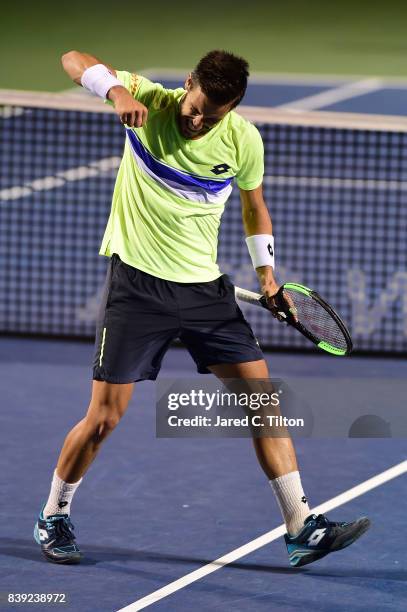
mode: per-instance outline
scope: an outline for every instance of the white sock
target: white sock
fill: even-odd
[[[276,497],[289,535],[294,535],[298,533],[304,525],[304,521],[311,513],[308,505],[308,501],[304,493],[301,482],[300,476],[298,471],[294,471],[277,478],[269,481]]]
[[[70,514],[70,508],[73,496],[75,492],[82,480],[82,477],[77,483],[67,483],[60,479],[55,469],[48,500],[44,508],[43,513],[44,518],[57,514]]]

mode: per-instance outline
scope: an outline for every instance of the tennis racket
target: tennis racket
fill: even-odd
[[[342,356],[349,355],[352,350],[352,341],[346,326],[334,309],[314,291],[302,285],[294,283],[284,283],[274,297],[277,307],[278,319],[294,327],[307,338],[321,349],[335,355]],[[235,287],[235,295],[238,300],[260,306],[270,311],[266,297],[254,292]]]

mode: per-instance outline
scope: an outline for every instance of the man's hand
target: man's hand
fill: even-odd
[[[107,98],[112,101],[116,112],[119,116],[122,123],[130,127],[140,127],[144,125],[147,119],[148,111],[144,105],[134,99],[125,87],[117,85],[110,88],[107,94]],[[103,64],[110,72],[116,78],[116,70],[108,64],[90,54],[73,50],[64,54],[61,59],[64,70],[73,81],[81,86],[81,81],[84,71],[93,66],[99,64]]]
[[[110,89],[108,93],[108,98],[113,102],[116,113],[119,115],[121,122],[129,127],[142,127],[146,122],[148,114],[148,109],[141,103],[134,99],[128,91],[123,86],[115,86]]]
[[[275,297],[280,287],[277,283],[274,277],[273,270],[271,266],[264,266],[256,269],[260,285],[262,295],[264,295],[267,299],[267,304],[273,316],[280,320],[284,319],[278,313],[277,303],[276,305]]]
[[[280,288],[274,277],[272,266],[263,266],[256,269],[261,288],[261,292],[267,299],[267,304],[273,316],[280,321],[284,321],[286,319],[278,313],[282,309],[277,303],[275,298]],[[290,297],[283,292],[283,296],[286,303],[287,307],[293,315],[295,320],[298,321],[297,314],[295,306]]]

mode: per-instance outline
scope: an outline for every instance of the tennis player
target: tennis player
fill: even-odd
[[[277,315],[273,297],[279,288],[274,277],[274,244],[271,219],[262,195],[263,164],[263,144],[258,129],[234,111],[244,95],[248,78],[248,64],[243,58],[216,49],[204,56],[186,79],[185,88],[170,90],[138,74],[116,70],[89,54],[72,51],[62,56],[63,67],[72,80],[97,96],[112,103],[126,133],[126,143],[114,190],[112,206],[100,252],[110,260],[97,329],[91,400],[86,415],[67,435],[54,472],[49,497],[39,515],[34,534],[47,560],[58,563],[78,563],[82,555],[76,542],[70,512],[73,496],[104,441],[125,414],[136,381],[157,378],[164,355],[174,338],[180,338],[192,356],[200,373],[212,373],[219,378],[252,379],[270,377],[267,365],[253,333],[235,300],[233,283],[217,266],[217,238],[221,216],[235,180],[240,191],[246,240],[262,292],[268,298],[273,314]],[[325,516],[312,514],[302,486],[292,442],[289,438],[272,437],[253,439],[257,456],[275,494],[287,529],[285,538],[291,566],[304,565],[351,544],[370,526],[366,517],[349,523],[331,523]]]

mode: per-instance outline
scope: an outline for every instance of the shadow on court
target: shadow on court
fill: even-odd
[[[227,565],[227,569],[236,569],[248,572],[260,572],[293,576],[299,573],[307,573],[316,578],[341,579],[349,578],[353,580],[359,578],[363,579],[386,580],[401,582],[407,584],[407,569],[395,568],[391,570],[384,570],[365,568],[353,569],[340,568],[336,566],[334,570],[318,570],[316,565],[299,568],[295,568],[255,563],[233,562]],[[80,566],[92,566],[100,563],[133,561],[137,563],[168,563],[172,565],[202,566],[210,563],[222,567],[221,563],[217,564],[210,558],[196,557],[168,554],[155,551],[140,551],[116,547],[105,547],[85,544],[81,546],[86,556]],[[0,548],[0,554],[18,559],[26,559],[44,564],[45,562],[42,556],[38,554],[38,548],[28,539],[2,538]],[[124,570],[128,573],[137,573],[136,569],[115,567],[110,568],[116,571]],[[193,568],[189,567],[189,572]]]
[[[195,565],[200,566],[212,563],[216,565],[211,558],[205,558],[166,554],[154,551],[140,551],[129,549],[88,545],[86,543],[81,544],[81,548],[86,556],[81,563],[81,566],[90,566],[108,562],[133,561],[141,563],[164,563],[184,565]],[[28,540],[11,538],[2,538],[2,542],[0,548],[0,554],[18,559],[26,559],[42,563],[46,562],[39,553],[37,546],[32,542]],[[293,574],[299,571],[288,567],[269,566],[238,562],[229,563],[227,567],[252,571],[262,571],[285,574]],[[218,564],[220,568],[223,564]],[[116,572],[118,567],[114,567]]]

